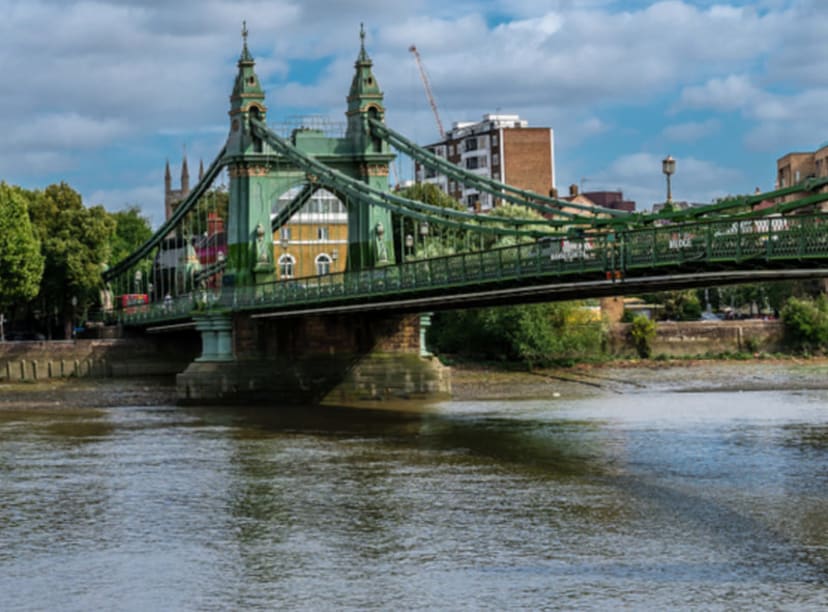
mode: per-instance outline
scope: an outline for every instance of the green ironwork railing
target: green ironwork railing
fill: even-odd
[[[372,300],[402,300],[421,295],[434,295],[450,289],[456,291],[483,291],[507,284],[522,283],[526,284],[604,279],[620,280],[674,272],[687,272],[736,268],[746,270],[775,266],[797,268],[809,263],[828,262],[828,213],[770,218],[753,221],[705,221],[567,238],[558,237],[489,250],[414,261],[367,270],[285,280],[220,292],[204,292],[166,304],[146,305],[122,314],[123,323],[143,325],[153,322],[186,319],[200,311],[216,308],[263,311]]]

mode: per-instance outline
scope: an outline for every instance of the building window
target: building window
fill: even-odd
[[[477,150],[478,146],[478,142],[476,137],[472,137],[465,140],[465,151],[470,151]]]
[[[326,226],[321,226],[317,228],[317,239],[321,241],[325,241],[329,240],[329,228]]]
[[[479,166],[479,159],[481,158],[475,157],[470,157],[465,160],[465,167],[468,169],[477,169]]]
[[[495,153],[492,156],[492,164],[493,166],[497,166],[499,163],[499,154]]]
[[[284,226],[280,228],[280,240],[290,241],[291,237],[291,228],[287,226]]]
[[[479,201],[479,194],[471,194],[466,196],[466,203],[469,208],[474,209],[477,205]]]
[[[278,259],[280,278],[286,279],[294,276],[295,265],[296,261],[292,255],[284,254]]]
[[[800,172],[798,169],[795,173],[795,183],[799,183],[801,179]]]
[[[322,253],[317,256],[315,260],[317,274],[321,276],[326,275],[331,273],[331,266],[332,260],[330,256],[326,254]]]

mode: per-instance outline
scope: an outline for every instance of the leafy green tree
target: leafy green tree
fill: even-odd
[[[139,207],[132,206],[124,210],[111,213],[116,225],[112,241],[109,262],[111,266],[121,261],[136,250],[152,237],[153,232],[148,218],[142,215]]]
[[[40,237],[42,252],[45,259],[45,267],[42,285],[38,299],[43,306],[53,306],[61,311],[66,338],[70,336],[74,317],[77,313],[82,312],[99,299],[99,291],[102,287],[101,273],[103,264],[109,260],[111,240],[116,226],[115,219],[100,206],[85,209],[80,195],[65,183],[48,186],[44,192],[34,194],[31,209],[31,217]]]
[[[697,294],[694,290],[678,290],[676,291],[668,291],[663,293],[662,303],[664,307],[663,314],[663,318],[676,321],[688,321],[697,320],[701,317],[702,308],[701,303]]]
[[[591,316],[580,316],[584,311],[581,304],[576,302],[511,306],[443,312],[435,316],[433,324],[429,331],[429,344],[439,353],[450,353],[478,359],[489,359],[521,362],[530,367],[598,355],[602,351],[605,333],[602,322]]]
[[[18,188],[11,187],[4,182],[0,182],[0,311],[7,315],[9,308],[32,299],[37,294],[44,268],[44,259],[40,252],[40,246],[28,215],[28,203],[25,193]]]
[[[786,339],[793,348],[808,353],[815,351],[824,351],[828,346],[828,301],[824,294],[815,299],[806,299],[790,298],[781,311],[781,315],[785,328]]]

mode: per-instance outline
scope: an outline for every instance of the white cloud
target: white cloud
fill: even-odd
[[[746,75],[730,75],[723,78],[712,78],[703,85],[686,87],[682,91],[678,105],[679,109],[710,109],[720,111],[728,111],[739,110],[756,103],[764,94],[752,84],[750,77]]]
[[[621,189],[627,198],[636,200],[638,210],[648,210],[654,202],[663,202],[666,196],[666,178],[662,173],[662,156],[646,153],[635,153],[618,157],[605,169],[590,178],[593,185],[600,185],[605,189]],[[736,169],[722,166],[718,163],[689,157],[685,158],[679,157],[676,164],[677,168],[672,178],[672,192],[674,200],[707,203],[726,195],[752,191],[752,186],[748,187],[743,173]]]
[[[717,119],[710,119],[700,122],[688,122],[670,125],[663,130],[663,136],[669,140],[683,142],[694,142],[718,132],[721,126],[721,122]]]
[[[819,134],[820,118],[828,98],[828,6],[820,0],[733,2],[585,0],[461,0],[457,2],[361,0],[333,3],[326,0],[95,0],[6,0],[0,30],[0,69],[8,86],[0,91],[0,128],[17,153],[0,155],[0,170],[9,181],[75,170],[79,156],[106,164],[106,146],[120,140],[127,149],[147,147],[147,135],[162,135],[173,151],[158,149],[156,164],[179,154],[181,144],[211,160],[210,147],[220,142],[241,42],[241,20],[246,18],[259,75],[266,84],[271,123],[284,120],[283,108],[311,107],[341,122],[359,41],[359,22],[365,21],[368,49],[383,87],[391,125],[422,142],[433,139],[437,131],[408,45],[420,47],[444,123],[473,119],[499,108],[555,129],[559,165],[578,176],[604,175],[607,182],[637,188],[634,180],[642,180],[642,198],[655,199],[661,192],[658,157],[629,152],[610,165],[600,154],[605,138],[614,151],[656,150],[669,141],[709,147],[682,161],[676,187],[691,177],[696,158],[715,159],[717,137],[743,138],[749,148],[780,154],[828,138]],[[94,176],[83,177],[92,191],[116,199],[146,198],[147,205],[160,211],[161,190],[151,196],[144,171],[125,177],[122,189],[101,191]],[[707,168],[719,183],[699,177],[693,200],[745,178],[736,169],[720,177],[715,168],[732,166],[726,159]],[[296,73],[296,59],[326,61],[317,79]],[[727,113],[738,113],[748,126],[746,135],[731,133]],[[627,121],[623,115],[644,107],[655,109],[647,118]]]

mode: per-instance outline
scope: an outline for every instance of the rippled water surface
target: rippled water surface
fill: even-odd
[[[336,410],[244,410],[122,406],[109,409],[0,411],[0,608],[7,610],[539,609],[580,608],[810,609],[828,606],[828,391],[699,393],[645,392],[570,400],[446,403],[422,414]]]

